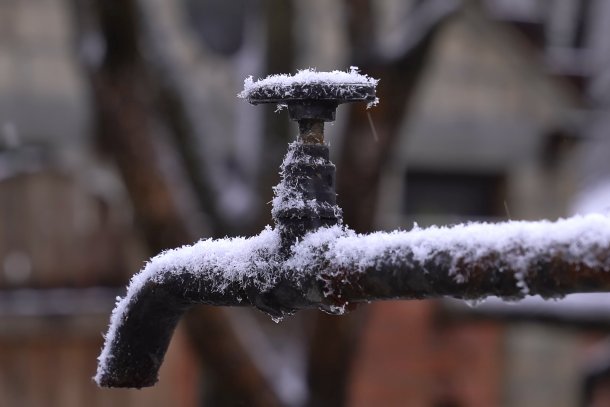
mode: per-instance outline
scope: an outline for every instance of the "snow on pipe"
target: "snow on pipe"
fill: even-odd
[[[378,300],[436,298],[447,296],[464,299],[480,299],[491,295],[514,301],[532,295],[554,298],[577,292],[610,291],[610,217],[603,215],[589,215],[549,222],[513,222],[494,224],[475,223],[447,228],[436,227],[399,232],[358,235],[343,226],[324,227],[310,233],[292,246],[290,255],[284,258],[279,230],[268,228],[255,237],[199,241],[193,245],[171,250],[154,257],[132,281],[126,297],[116,304],[95,380],[102,386],[141,387],[154,384],[174,327],[184,311],[193,304],[226,305],[252,305],[278,319],[299,309],[317,308],[334,313],[343,313],[350,304]]]
[[[602,215],[579,216],[554,222],[512,222],[497,224],[472,224],[371,234],[359,236],[343,225],[334,190],[334,167],[328,159],[328,146],[324,144],[323,122],[332,120],[337,104],[356,100],[374,102],[376,81],[353,70],[349,72],[318,73],[308,70],[291,77],[275,76],[255,83],[247,80],[241,96],[253,103],[286,103],[292,119],[299,121],[300,135],[290,147],[282,165],[282,181],[276,186],[272,212],[275,224],[254,237],[201,240],[193,245],[166,251],[151,259],[140,273],[132,278],[124,298],[118,298],[99,360],[95,381],[101,386],[140,388],[154,384],[174,329],[182,314],[192,305],[255,306],[277,320],[300,309],[317,308],[330,313],[343,313],[350,304],[376,300],[451,297],[477,300],[491,295],[513,300],[536,294],[546,297],[556,297],[575,292],[610,291],[610,217]]]

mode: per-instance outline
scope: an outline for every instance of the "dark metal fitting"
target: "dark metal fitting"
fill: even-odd
[[[276,196],[272,212],[275,223],[279,230],[283,243],[283,248],[286,253],[294,242],[303,237],[306,233],[321,227],[337,225],[342,223],[342,211],[336,204],[335,179],[335,166],[330,162],[328,145],[321,143],[297,143],[290,144],[288,156],[292,157],[289,161],[285,161],[282,168],[282,182],[275,188]]]
[[[290,118],[296,121],[303,119],[317,119],[325,121],[334,121],[336,108],[339,104],[353,102],[362,102],[373,103],[376,99],[375,84],[327,83],[300,83],[296,82],[285,86],[275,85],[263,86],[248,93],[247,100],[254,105],[266,103],[282,104],[288,106]]]
[[[269,103],[277,104],[287,107],[290,119],[299,122],[299,135],[296,143],[291,144],[282,168],[282,179],[279,185],[275,187],[275,198],[272,213],[274,221],[280,232],[283,252],[288,253],[293,243],[301,238],[307,233],[322,227],[342,224],[342,212],[336,203],[335,180],[335,167],[329,160],[328,146],[324,141],[324,122],[331,122],[335,120],[336,109],[340,104],[352,102],[366,102],[373,105],[376,101],[376,80],[365,77],[354,77],[343,82],[333,79],[328,79],[329,73],[312,73],[305,76],[303,80],[287,76],[271,80],[267,79],[254,83],[250,82],[248,88],[240,95],[255,105]],[[352,68],[352,73],[358,71]]]
[[[324,144],[324,122],[320,120],[310,119],[302,119],[298,121],[299,129],[299,139],[302,143],[313,144]]]
[[[287,106],[290,119],[299,122],[300,140],[305,143],[320,144],[324,142],[324,122],[331,122],[335,120],[336,109],[340,104],[352,102],[361,102],[374,103],[376,99],[376,88],[374,84],[332,83],[319,83],[298,82],[285,85],[273,85],[263,86],[248,93],[247,100],[253,105],[271,103]]]

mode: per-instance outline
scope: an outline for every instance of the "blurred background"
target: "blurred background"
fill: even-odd
[[[277,324],[254,310],[199,307],[188,314],[176,331],[156,387],[142,390],[98,389],[91,380],[114,301],[146,259],[157,252],[208,237],[255,234],[271,221],[269,204],[282,156],[297,131],[286,115],[268,106],[254,107],[236,98],[246,76],[262,77],[315,66],[320,71],[356,67],[379,80],[380,105],[367,113],[362,106],[342,106],[326,133],[337,170],[338,199],[348,225],[360,232],[481,220],[552,219],[577,213],[604,211],[610,206],[610,115],[610,2],[603,0],[255,0],[1,0],[0,5],[0,406],[436,406],[557,406],[598,405],[610,392],[609,296],[574,296],[549,304],[535,298],[512,306],[491,300],[473,308],[456,301],[401,301],[364,305],[344,317],[306,311]]]

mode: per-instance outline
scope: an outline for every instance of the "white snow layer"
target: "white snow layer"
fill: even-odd
[[[475,261],[491,253],[501,253],[506,263],[518,272],[527,273],[531,261],[551,250],[561,248],[567,259],[583,263],[590,267],[606,271],[610,270],[608,260],[598,258],[591,248],[604,249],[610,247],[610,216],[598,214],[582,215],[551,222],[546,220],[533,222],[513,221],[498,224],[476,223],[463,224],[447,227],[414,228],[409,231],[379,232],[361,236],[342,226],[320,229],[305,236],[302,241],[295,243],[291,257],[282,263],[269,264],[270,258],[279,251],[280,241],[278,230],[268,227],[259,235],[249,238],[229,238],[214,240],[202,240],[192,245],[166,251],[152,258],[140,273],[132,278],[124,298],[117,298],[117,304],[112,314],[95,380],[99,382],[101,375],[106,369],[106,361],[110,356],[110,347],[118,327],[122,323],[131,302],[147,280],[162,282],[167,274],[189,272],[214,282],[214,289],[221,293],[232,283],[245,282],[257,275],[260,290],[271,287],[279,274],[289,274],[298,280],[299,276],[318,271],[320,264],[328,263],[337,268],[346,267],[360,272],[375,267],[380,260],[398,261],[408,253],[412,253],[416,262],[422,263],[439,253],[447,253],[455,260]],[[455,276],[462,278],[465,284],[468,280],[463,276]],[[527,287],[521,287],[526,295]]]
[[[422,264],[438,253],[448,253],[456,264],[459,259],[473,262],[492,253],[500,253],[507,264],[516,270],[524,272],[528,270],[531,261],[546,253],[552,248],[565,247],[566,255],[591,267],[610,268],[610,264],[601,264],[595,253],[591,252],[592,247],[610,247],[610,216],[598,214],[591,214],[584,216],[577,216],[552,222],[545,220],[532,222],[528,221],[512,221],[497,224],[485,223],[475,223],[461,224],[449,227],[433,227],[422,229],[415,225],[411,231],[378,232],[366,235],[360,235],[337,227],[325,229],[310,234],[293,247],[294,255],[286,262],[290,268],[305,269],[314,262],[314,257],[319,255],[318,247],[328,247],[324,252],[325,260],[339,267],[356,266],[360,269],[374,268],[380,260],[386,261],[394,257],[396,261],[403,257],[406,251],[412,252],[414,261]]]
[[[115,338],[118,327],[124,322],[129,306],[147,281],[163,282],[164,277],[170,274],[187,272],[199,274],[207,280],[214,283],[213,289],[219,292],[224,291],[230,283],[246,280],[256,274],[261,280],[261,289],[274,280],[272,275],[260,276],[260,269],[271,269],[268,264],[255,264],[263,260],[259,254],[279,248],[279,234],[268,226],[258,235],[251,238],[238,237],[213,240],[209,239],[201,240],[195,244],[165,251],[150,259],[139,273],[133,276],[128,286],[126,296],[122,298],[117,297],[116,305],[111,315],[109,328],[105,338],[103,350],[98,358],[99,364],[94,380],[99,384],[103,375],[107,370],[107,360],[112,357],[110,353],[111,345]]]
[[[286,96],[290,96],[290,88],[295,85],[321,84],[338,85],[369,85],[376,86],[379,81],[365,74],[359,74],[359,67],[351,66],[348,72],[337,70],[329,72],[319,72],[314,68],[299,70],[294,75],[284,74],[280,74],[270,75],[265,78],[254,81],[252,76],[247,77],[244,81],[244,90],[238,94],[238,97],[246,99],[254,92],[258,91],[265,88],[270,88],[280,92],[285,91]],[[370,105],[378,104],[378,99]]]

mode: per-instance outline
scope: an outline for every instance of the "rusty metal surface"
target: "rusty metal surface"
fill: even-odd
[[[357,258],[338,267],[326,260],[333,257],[332,244],[323,245],[308,254],[299,253],[298,264],[308,264],[304,269],[292,267],[295,254],[282,255],[279,247],[251,253],[251,266],[256,272],[254,276],[273,272],[277,277],[272,287],[261,289],[257,277],[230,286],[221,292],[214,289],[214,271],[184,268],[182,274],[169,270],[148,281],[133,299],[112,343],[108,373],[103,377],[100,384],[114,387],[142,387],[154,384],[175,325],[186,309],[195,304],[253,306],[275,317],[283,317],[300,309],[317,308],[329,312],[342,313],[353,304],[380,300],[454,297],[464,299],[479,299],[492,296],[513,300],[536,294],[549,298],[557,298],[570,293],[610,291],[610,272],[605,271],[610,263],[610,247],[594,245],[588,249],[600,261],[597,267],[590,266],[586,259],[575,258],[566,245],[550,243],[541,254],[530,258],[530,265],[525,271],[518,265],[508,263],[503,253],[497,252],[476,260],[460,259],[456,262],[449,253],[439,252],[423,261],[415,260],[412,249],[407,246],[394,247],[392,254],[381,251],[369,262],[374,265],[363,268]],[[528,254],[528,247],[520,247],[520,251]]]
[[[270,103],[276,103],[289,104],[294,102],[299,103],[302,101],[310,100],[331,101],[338,104],[343,103],[360,101],[371,102],[375,101],[375,86],[368,84],[354,84],[346,83],[342,84],[312,83],[295,83],[285,86],[278,85],[262,87],[251,92],[248,96],[248,101],[253,104]],[[290,96],[285,95],[289,90]]]

